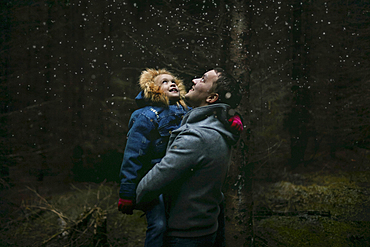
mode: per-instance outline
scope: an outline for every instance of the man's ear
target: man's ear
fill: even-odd
[[[219,96],[217,93],[212,93],[211,95],[207,97],[206,101],[209,105],[210,104],[214,103],[218,100]]]

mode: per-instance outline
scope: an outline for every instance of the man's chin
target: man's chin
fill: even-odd
[[[192,107],[191,100],[189,98],[188,96],[187,98],[188,94],[186,94],[184,99],[186,104],[187,104],[187,105]]]

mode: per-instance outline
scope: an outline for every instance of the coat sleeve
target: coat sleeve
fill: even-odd
[[[166,154],[163,159],[152,168],[143,178],[140,182],[135,193],[137,194],[136,201],[139,205],[141,203],[144,205],[156,199],[161,194],[168,192],[177,188],[175,184],[190,175],[197,165],[202,164],[203,154],[197,148],[202,142],[202,136],[198,131],[192,130],[187,130],[177,136],[168,149]]]
[[[142,114],[132,120],[133,122],[131,127],[128,133],[128,137],[124,153],[123,161],[121,166],[120,175],[120,189],[119,194],[121,199],[129,199],[134,200],[136,196],[135,190],[138,182],[141,178],[139,174],[139,170],[144,168],[142,166],[150,164],[149,150],[151,143],[151,139],[152,131],[156,128],[152,120],[146,116]]]

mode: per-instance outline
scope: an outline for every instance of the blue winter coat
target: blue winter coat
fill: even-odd
[[[188,110],[179,104],[175,103],[168,106],[156,106],[150,101],[145,98],[142,90],[135,99],[140,108],[132,113],[129,123],[129,130],[127,136],[127,140],[120,172],[120,189],[119,194],[121,199],[128,199],[135,200],[136,194],[136,187],[143,176],[157,163],[164,157],[171,132],[180,126],[181,120]]]

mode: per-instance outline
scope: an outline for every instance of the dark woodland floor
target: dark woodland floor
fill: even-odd
[[[362,149],[356,150],[344,150],[337,152],[335,160],[324,154],[305,167],[303,165],[293,170],[270,164],[256,167],[253,188],[254,203],[253,232],[255,246],[370,246],[370,152]],[[0,246],[40,246],[45,242],[44,246],[97,246],[136,246],[143,246],[146,224],[141,211],[136,211],[133,216],[122,215],[116,210],[118,183],[77,183],[70,180],[68,174],[54,173],[44,176],[41,182],[30,172],[13,167],[10,171],[10,181],[0,192],[1,199],[0,210],[1,215]],[[243,242],[237,234],[240,228],[229,224],[227,230],[231,236],[228,240],[228,246],[237,246]]]

